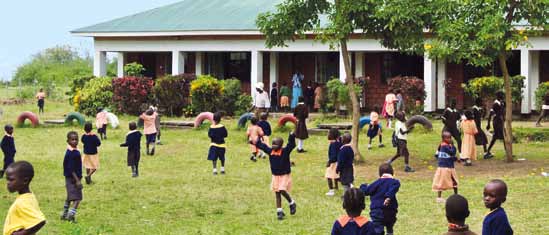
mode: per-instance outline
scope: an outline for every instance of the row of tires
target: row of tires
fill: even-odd
[[[30,120],[32,128],[33,127],[37,127],[39,124],[39,119],[37,115],[31,112],[27,111],[25,111],[18,116],[17,120],[17,124],[19,125],[23,125],[26,120]],[[65,120],[64,119],[65,124],[70,125],[76,120],[78,124],[82,126],[86,123],[85,117],[81,114],[77,112],[71,112],[66,115]],[[107,116],[108,121],[110,124],[112,128],[117,128],[119,124],[119,122],[118,117],[114,114],[112,113],[108,113]]]

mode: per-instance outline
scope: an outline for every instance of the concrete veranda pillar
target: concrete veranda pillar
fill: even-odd
[[[424,56],[424,78],[426,97],[424,101],[424,112],[432,112],[436,111],[436,85],[437,87],[436,78],[437,75],[436,70],[436,62],[430,59],[426,53]]]
[[[521,113],[523,114],[527,114],[531,113],[531,110],[536,110],[535,91],[537,90],[539,83],[539,51],[535,51],[526,49],[522,49],[521,52],[520,65],[521,63],[521,76],[525,76],[524,86],[522,90]]]
[[[359,78],[364,76],[364,52],[356,52],[354,53],[355,63],[355,69],[354,73],[355,77]]]
[[[269,63],[270,61],[269,69],[270,71],[269,76],[270,82],[269,86],[272,90],[272,85],[275,81],[278,85],[278,53],[276,52],[270,52],[269,55]]]
[[[180,51],[172,51],[172,75],[177,76],[175,75],[179,75],[185,73],[185,53]]]
[[[252,97],[255,97],[255,87],[258,82],[262,82],[263,80],[263,53],[259,51],[252,51],[251,54],[251,83],[250,81],[251,89],[251,93]]]
[[[123,52],[118,52],[117,55],[117,77],[122,78],[120,77],[124,77],[124,71],[125,59],[124,61],[125,53]]]
[[[437,97],[437,109],[442,110],[446,108],[446,89],[445,85],[446,75],[446,61],[442,59],[438,59],[437,62],[437,68],[436,66],[437,74],[436,80],[437,86],[437,93],[436,91]]]
[[[195,55],[195,75],[198,76],[203,74],[203,52],[196,52]]]
[[[106,76],[107,61],[106,60],[106,52],[104,51],[96,51],[95,53],[94,60],[93,75],[97,77],[101,77]]]

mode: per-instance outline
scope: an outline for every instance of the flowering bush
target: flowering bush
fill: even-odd
[[[216,112],[219,108],[223,106],[221,102],[224,91],[223,83],[214,77],[207,75],[201,75],[195,80],[191,82],[191,93],[192,99],[193,111],[200,113],[201,112]]]
[[[474,98],[482,97],[485,101],[487,100],[494,99],[496,92],[504,90],[504,80],[500,77],[496,77],[492,76],[490,77],[482,77],[476,78],[469,80],[466,84],[462,84],[466,94]],[[513,103],[521,102],[522,97],[522,89],[524,86],[524,76],[512,76],[511,79],[511,86],[512,99]]]
[[[153,87],[154,83],[152,79],[148,78],[134,77],[125,77],[112,80],[113,89],[114,89],[113,101],[116,108],[118,112],[136,115],[140,114],[143,110],[148,103],[152,100],[152,95]]]
[[[160,109],[166,110],[166,115],[173,116],[179,116],[183,115],[183,110],[190,102],[190,85],[191,81],[196,79],[196,76],[193,74],[180,74],[182,75],[173,76],[169,75],[156,80],[154,88],[154,94],[158,105]]]
[[[536,107],[537,109],[541,109],[541,107],[544,103],[544,98],[547,93],[549,93],[549,82],[542,82],[544,83],[540,83],[535,93],[536,101]]]
[[[95,115],[97,108],[101,107],[112,109],[113,88],[112,83],[112,78],[108,77],[103,77],[101,78],[94,78],[87,82],[81,90],[77,91],[77,93],[74,97],[75,100],[74,104],[78,111],[85,114],[89,116]]]
[[[423,80],[419,78],[410,76],[397,76],[389,80],[388,84],[391,89],[400,89],[401,93],[405,98],[407,107],[411,107],[415,106],[415,100],[419,100],[423,101],[426,97],[425,84]]]

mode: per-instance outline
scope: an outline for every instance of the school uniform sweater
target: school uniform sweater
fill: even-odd
[[[126,138],[126,142],[120,145],[122,147],[128,147],[128,152],[132,151],[136,151],[139,152],[140,150],[140,144],[142,135],[140,131],[134,130],[136,131],[131,131],[127,134]]]
[[[81,141],[83,144],[83,150],[84,154],[91,155],[97,154],[98,153],[97,146],[98,148],[101,144],[101,142],[97,135],[93,134],[85,134],[81,137]]]
[[[388,208],[388,209],[397,210],[398,208],[398,203],[396,195],[400,187],[400,183],[399,180],[395,179],[389,174],[384,174],[383,176],[369,185],[363,183],[360,187],[360,189],[366,196],[370,196],[370,209],[372,210]],[[386,198],[390,198],[390,202],[388,206],[383,205]]]
[[[438,151],[436,155],[436,156],[438,160],[438,167],[450,168],[454,168],[454,162],[457,161],[456,152],[457,151],[455,147],[455,146],[446,143],[442,143],[439,147]]]
[[[257,124],[263,131],[265,136],[270,136],[272,133],[271,127],[268,121],[264,121],[262,120],[257,123]]]
[[[505,210],[500,207],[490,212],[484,219],[482,231],[482,235],[512,235],[513,231],[509,222]]]
[[[338,160],[338,154],[343,144],[338,140],[334,140],[336,141],[332,141],[329,146],[328,153],[329,163],[336,163]]]
[[[333,226],[331,234],[334,235],[376,235],[373,224],[369,222],[367,218],[362,216],[352,218],[348,216],[342,216],[337,220],[336,220]]]
[[[338,152],[337,163],[338,163],[337,168],[337,172],[340,172],[345,169],[353,168],[354,152],[351,146],[349,145],[343,145],[340,149],[339,154]]]
[[[224,125],[219,124],[217,125],[213,125],[209,128],[208,133],[208,135],[211,140],[211,146],[221,147],[224,148],[225,146],[225,140],[224,140],[228,135],[227,131]]]
[[[78,178],[82,178],[82,160],[80,151],[77,149],[67,148],[64,159],[63,163],[64,175],[67,178],[72,178],[73,176],[73,172],[75,173]]]
[[[14,137],[6,134],[3,138],[0,145],[3,153],[5,157],[14,157],[16,153],[16,150],[14,141]]]
[[[287,146],[277,151],[272,149],[267,145],[261,142],[262,141],[257,141],[256,146],[270,156],[269,158],[272,175],[283,175],[290,174],[291,172],[290,154],[292,150],[296,147],[295,138],[295,134],[289,134]]]

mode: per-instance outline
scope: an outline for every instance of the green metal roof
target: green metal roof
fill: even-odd
[[[134,32],[163,32],[186,31],[218,31],[257,30],[255,23],[256,18],[259,13],[275,10],[275,6],[283,0],[185,0],[180,2],[124,17],[71,31],[73,33],[111,33]]]

